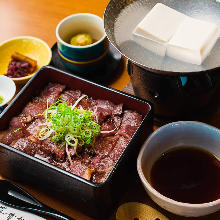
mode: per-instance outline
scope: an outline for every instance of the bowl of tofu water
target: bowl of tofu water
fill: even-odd
[[[202,109],[211,109],[209,106],[214,103],[220,87],[220,40],[219,35],[220,31],[220,2],[213,0],[193,0],[173,1],[141,0],[133,1],[111,0],[106,8],[104,16],[104,25],[106,34],[110,42],[128,59],[127,64],[127,68],[131,81],[135,95],[142,98],[150,101],[154,104],[155,114],[155,119],[161,122],[196,119],[198,111]]]
[[[220,210],[220,193],[219,195],[220,181],[219,175],[220,167],[220,133],[219,129],[203,123],[194,121],[178,121],[163,126],[158,129],[150,136],[142,147],[137,160],[137,168],[139,176],[146,191],[153,201],[166,210],[177,215],[189,217],[197,217],[210,214]]]

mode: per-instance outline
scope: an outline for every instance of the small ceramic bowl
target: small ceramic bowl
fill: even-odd
[[[72,70],[77,72],[82,73],[96,69],[101,63],[108,51],[108,40],[107,40],[104,28],[103,20],[99,17],[93,14],[85,13],[81,13],[77,14],[73,14],[65,18],[58,24],[56,29],[56,33],[58,48],[58,52],[62,62],[68,68]],[[92,38],[96,41],[89,45],[83,46],[79,46],[71,45],[70,41],[73,36],[80,33],[86,33],[90,34]]]
[[[153,188],[150,182],[150,175],[151,169],[155,161],[165,152],[169,150],[174,147],[183,146],[193,146],[202,148],[216,156],[216,158],[220,159],[220,131],[216,128],[203,123],[190,121],[175,122],[165,125],[155,131],[147,140],[143,146],[139,154],[137,161],[137,170],[143,185],[146,191],[153,201],[163,208],[175,214],[188,217],[195,217],[207,215],[220,210],[220,199],[211,202],[198,204],[194,204],[188,203],[178,202],[163,195]]]
[[[6,74],[8,69],[8,65],[11,60],[11,55],[15,52],[17,52],[21,54],[29,57],[37,61],[37,67],[34,73],[30,74],[29,75],[24,77],[12,78],[15,83],[18,84],[23,84],[27,82],[37,71],[40,67],[47,65],[50,63],[52,57],[52,53],[50,47],[43,41],[37,38],[29,36],[19,36],[21,37],[16,37],[5,41],[0,44],[0,58],[1,62],[0,69],[0,74]]]
[[[4,102],[0,103],[0,107],[3,106],[9,102],[13,97],[16,91],[16,87],[14,81],[10,78],[3,75],[0,75],[0,95],[3,99],[3,101]]]

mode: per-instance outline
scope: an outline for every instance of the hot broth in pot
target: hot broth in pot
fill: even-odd
[[[159,192],[163,195],[176,201],[196,204],[210,202],[216,200],[220,198],[220,161],[212,154],[200,148],[196,147],[186,146],[175,148],[162,154],[160,158],[155,162],[151,170],[150,177],[150,181],[152,186]]]

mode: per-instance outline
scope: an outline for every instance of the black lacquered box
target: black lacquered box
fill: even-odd
[[[123,190],[131,178],[130,171],[136,169],[136,161],[139,150],[142,144],[153,130],[152,117],[152,105],[146,101],[116,90],[100,85],[94,83],[51,67],[43,67],[38,72],[25,86],[4,111],[1,116],[0,121],[0,130],[4,130],[8,128],[10,119],[19,114],[27,103],[35,96],[50,82],[58,83],[66,85],[69,89],[78,89],[91,97],[98,99],[105,99],[117,104],[123,103],[125,109],[135,110],[143,116],[143,120],[122,154],[113,167],[105,181],[99,184],[88,181],[80,177],[52,165],[42,160],[24,153],[0,142],[0,173],[7,178],[22,182],[31,186],[40,188],[44,191],[48,191],[58,198],[63,199],[71,203],[74,208],[78,208],[88,215],[95,217],[95,219],[104,219],[111,211],[116,204]]]

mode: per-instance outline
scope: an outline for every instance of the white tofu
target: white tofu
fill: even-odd
[[[214,24],[207,22],[191,18],[167,6],[160,3],[157,3],[153,8],[136,27],[133,32],[132,39],[139,44],[149,50],[158,55],[163,56],[167,55],[173,58],[181,61],[190,63],[200,65],[209,54],[216,42],[219,36],[219,31],[218,27]]]
[[[194,64],[200,65],[203,61],[208,55],[215,44],[219,36],[219,31],[218,27],[214,24],[192,18],[187,17],[180,25],[178,29],[171,39],[168,44],[167,51],[167,55],[178,60]]]
[[[134,35],[138,35],[144,37],[153,41],[158,41],[164,43],[168,42],[176,31],[179,26],[187,16],[167,6],[160,3],[157,3],[152,9],[136,27],[134,31],[133,32]]]
[[[149,40],[151,39],[143,38],[142,36],[134,35],[133,34],[132,38],[134,41],[143,47],[156,54],[163,57],[164,56],[166,55],[166,45],[162,43],[155,41]]]

